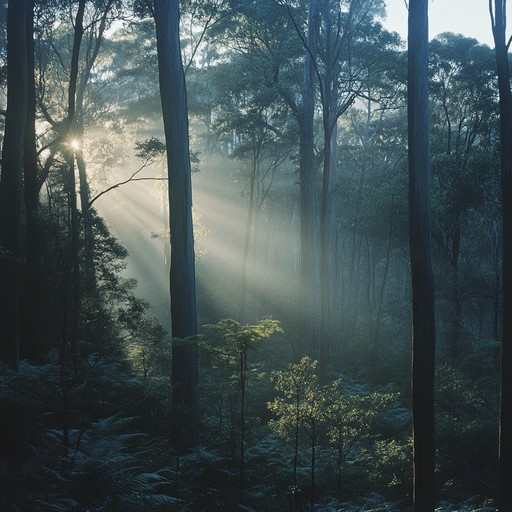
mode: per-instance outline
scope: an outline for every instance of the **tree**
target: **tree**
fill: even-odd
[[[28,87],[27,96],[27,116],[26,120],[23,164],[24,198],[26,217],[26,265],[20,315],[20,348],[22,357],[36,359],[39,354],[40,337],[39,326],[41,271],[39,200],[38,168],[36,138],[36,92],[34,42],[34,0],[29,0],[28,5],[26,28],[27,50],[27,83]]]
[[[500,512],[512,512],[512,349],[512,205],[512,95],[510,87],[510,79],[508,57],[508,50],[511,40],[506,41],[506,0],[494,0],[489,0],[489,6],[494,42],[499,94],[500,132],[501,147],[500,154],[501,162],[502,230],[503,243],[502,254],[502,328],[501,361],[501,395],[499,449],[499,482],[498,487]]]
[[[372,430],[376,422],[386,409],[397,397],[391,393],[380,393],[374,392],[370,394],[349,392],[342,380],[336,379],[330,385],[327,395],[328,399],[327,416],[329,441],[336,451],[337,482],[338,492],[341,492],[342,478],[342,469],[346,458],[350,451],[372,439]]]
[[[293,464],[293,483],[292,490],[299,490],[297,476],[300,432],[305,433],[310,443],[311,457],[310,461],[311,479],[311,506],[313,510],[315,498],[315,480],[316,446],[320,434],[319,427],[326,419],[326,413],[325,409],[326,399],[324,388],[319,384],[317,372],[318,362],[305,356],[296,364],[291,364],[284,370],[276,373],[275,381],[276,390],[282,393],[283,397],[276,397],[272,402],[268,403],[268,409],[276,415],[277,419],[271,421],[271,427],[282,437],[293,440],[294,451]]]
[[[195,286],[195,270],[192,213],[192,199],[187,106],[185,80],[181,58],[179,34],[179,7],[178,0],[155,0],[155,13],[160,91],[167,152],[169,191],[171,253],[170,285],[171,305],[171,330],[174,338],[188,338],[196,335],[197,331]],[[196,388],[198,379],[197,358],[197,343],[193,341],[187,343],[173,343],[172,358],[173,403],[186,409],[193,417],[197,417],[197,405]]]
[[[427,60],[428,38],[428,0],[410,0],[409,5],[408,32],[408,126],[409,156],[409,231],[413,311],[413,348],[412,381],[414,456],[414,511],[419,512],[433,511],[435,506],[435,464],[434,431],[435,427],[434,402],[435,332],[434,295],[431,254],[430,177],[430,165],[428,119]]]
[[[7,108],[4,139],[2,151],[2,171],[0,179],[0,280],[2,284],[0,290],[0,358],[14,368],[18,368],[19,352],[19,296],[21,273],[20,246],[20,221],[22,194],[22,165],[28,96],[28,91],[26,22],[28,7],[27,0],[10,0],[8,4],[7,41]]]
[[[242,491],[244,487],[245,451],[245,434],[246,430],[245,409],[246,396],[248,373],[248,367],[247,358],[249,350],[255,349],[259,342],[270,337],[277,332],[283,332],[278,321],[268,319],[263,320],[254,325],[242,325],[233,320],[228,319],[221,321],[215,325],[208,326],[222,338],[228,342],[228,350],[236,350],[236,355],[238,370],[241,399],[240,408],[240,484]],[[228,354],[224,354],[227,360],[229,358]]]
[[[338,119],[349,109],[357,98],[375,99],[372,87],[375,75],[384,75],[383,57],[389,56],[396,42],[393,37],[381,29],[380,25],[374,23],[373,19],[382,7],[381,1],[367,1],[353,0],[347,4],[322,0],[320,10],[320,30],[314,65],[319,84],[324,143],[323,148],[323,169],[320,199],[319,225],[320,261],[320,330],[319,353],[320,375],[325,380],[327,369],[327,361],[329,354],[329,321],[331,272],[329,255],[331,251],[331,218],[336,216],[331,214],[332,181],[336,168],[332,163],[337,163],[336,151],[337,146],[335,137]]]

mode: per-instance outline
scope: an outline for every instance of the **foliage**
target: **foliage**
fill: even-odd
[[[135,182],[149,179],[141,174],[119,192],[112,189],[90,207],[96,195],[151,164],[163,162],[164,153],[151,1],[87,0],[78,69],[75,125],[81,139],[80,155],[86,164],[85,179],[76,172],[73,192],[68,144],[69,80],[78,1],[54,0],[35,3],[36,135],[40,282],[39,313],[30,320],[39,326],[35,361],[22,361],[18,374],[0,366],[0,509],[11,511],[253,510],[283,512],[315,500],[316,511],[408,511],[411,502],[410,297],[407,226],[405,87],[406,57],[396,36],[382,28],[383,1],[323,2],[316,48],[304,49],[309,10],[307,1],[180,1],[183,50],[188,91],[193,164],[202,168],[194,177],[194,203],[208,237],[196,237],[199,309],[205,332],[200,338],[200,448],[173,452],[169,433],[177,423],[193,438],[187,417],[171,405],[171,340],[166,330],[168,307],[156,318],[149,313],[166,285],[169,256],[150,252],[155,237],[169,241],[164,193],[155,201],[137,202],[152,193]],[[446,33],[430,41],[430,117],[433,178],[433,228],[438,324],[436,399],[438,510],[485,511],[492,509],[497,485],[499,373],[502,249],[497,90],[493,51],[470,38]],[[330,82],[336,95],[326,111],[355,98],[336,125],[327,198],[330,356],[325,383],[317,375],[315,339],[307,350],[298,341],[297,297],[300,278],[300,221],[298,169],[298,129],[306,52],[313,52],[317,68],[314,135],[314,201],[320,202],[324,137],[321,100]],[[249,326],[230,319],[239,312],[241,239],[247,240],[246,318],[274,317]],[[131,229],[148,296],[139,296],[130,255],[120,239]],[[30,268],[28,206],[22,204],[21,272]],[[0,93],[5,97],[5,3],[0,5]],[[22,305],[35,293],[38,284],[26,273],[21,292]],[[339,36],[336,60],[328,47],[329,34]],[[79,267],[79,298],[73,297],[73,268]],[[92,265],[95,284],[89,288],[85,273]],[[313,304],[319,296],[315,285],[308,290]]]

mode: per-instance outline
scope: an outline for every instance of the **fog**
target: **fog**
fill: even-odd
[[[199,171],[193,173],[193,200],[199,325],[216,322],[227,317],[242,321],[254,322],[265,316],[288,316],[296,312],[298,257],[298,221],[296,208],[298,187],[294,182],[293,169],[284,167],[260,210],[256,212],[250,231],[249,250],[245,275],[246,283],[244,292],[243,271],[249,201],[247,187],[235,162],[222,155],[200,155]],[[100,215],[105,219],[111,230],[128,251],[127,265],[122,277],[137,279],[136,294],[149,303],[149,312],[157,317],[165,327],[169,327],[169,288],[168,263],[167,192],[162,186],[162,182],[149,179],[160,175],[160,167],[156,165],[143,170],[140,176],[149,180],[127,183],[103,195],[95,204]],[[113,170],[108,183],[115,183],[127,178],[137,167],[138,161],[133,157],[122,167]],[[240,318],[242,293],[247,297],[246,319]],[[286,181],[293,183],[291,187],[285,185]]]

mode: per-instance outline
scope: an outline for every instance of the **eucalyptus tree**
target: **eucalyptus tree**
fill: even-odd
[[[430,190],[431,186],[428,117],[428,78],[427,74],[428,36],[428,0],[411,0],[409,4],[408,31],[408,130],[409,152],[409,232],[413,312],[413,352],[412,375],[414,471],[414,510],[418,512],[426,512],[435,510],[435,452],[434,435],[435,423],[434,400],[435,334],[435,316],[434,293],[430,238],[431,238]]]
[[[169,186],[169,202],[171,249],[170,285],[172,334],[174,338],[191,338],[197,334],[194,247],[192,216],[192,200],[187,101],[185,79],[181,56],[179,30],[179,8],[178,1],[154,0],[155,13],[160,91],[166,143]],[[173,343],[172,352],[172,363],[173,401],[175,405],[183,407],[197,423],[197,396],[196,389],[198,378],[197,342],[192,341],[188,343]]]
[[[28,99],[27,44],[26,31],[28,7],[27,0],[16,1],[10,0],[8,4],[7,22],[7,107],[2,154],[2,162],[0,182],[0,279],[2,283],[0,299],[0,359],[17,370],[19,357],[19,296],[21,273],[20,244],[22,189],[22,167],[26,116]]]
[[[499,511],[512,511],[512,430],[512,270],[512,112],[512,94],[510,86],[510,78],[508,56],[508,51],[510,43],[506,36],[506,0],[489,0],[489,6],[494,42],[499,95],[500,135],[501,147],[500,153],[501,163],[502,219],[502,235],[503,239],[502,258],[502,321],[501,366],[501,392],[499,454],[499,481],[498,485],[499,501]]]
[[[321,375],[325,376],[329,351],[329,324],[330,294],[329,287],[331,270],[329,263],[331,222],[329,216],[332,181],[332,163],[338,160],[332,156],[337,145],[333,137],[338,119],[350,108],[357,98],[365,98],[375,101],[379,100],[376,77],[385,76],[387,70],[394,62],[390,57],[392,53],[398,51],[398,41],[395,36],[384,31],[379,23],[375,23],[375,18],[384,14],[384,3],[378,0],[367,2],[356,0],[341,3],[323,0],[320,9],[320,27],[314,63],[319,86],[323,131],[323,167],[319,217],[320,245],[320,260],[319,264],[320,284],[320,356],[319,361]]]

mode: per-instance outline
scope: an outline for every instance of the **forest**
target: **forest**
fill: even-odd
[[[150,511],[317,512],[512,512],[512,110],[505,0],[490,0],[487,23],[495,48],[458,33],[444,32],[428,41],[428,0],[408,0],[408,38],[386,29],[386,0],[1,0],[0,11],[0,510],[7,512],[146,512]]]

